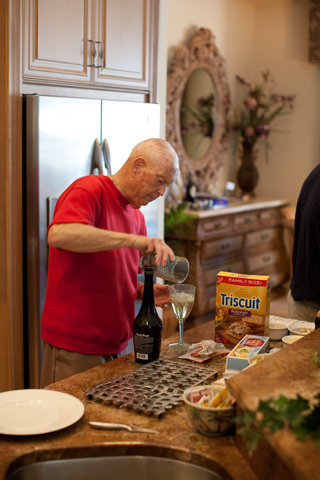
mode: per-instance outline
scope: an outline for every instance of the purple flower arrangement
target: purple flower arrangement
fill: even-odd
[[[242,145],[242,149],[252,149],[256,142],[262,138],[265,142],[267,156],[268,138],[271,130],[270,125],[277,116],[286,114],[292,112],[295,95],[286,95],[274,94],[272,91],[273,78],[272,80],[269,70],[262,72],[263,83],[258,85],[253,85],[237,74],[236,78],[242,90],[243,100],[243,107],[237,115],[233,124],[233,130],[237,131],[239,135],[239,140]]]

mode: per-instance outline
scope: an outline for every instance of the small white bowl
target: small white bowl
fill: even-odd
[[[248,357],[248,361],[250,365],[254,365],[259,363],[265,359],[268,355],[269,354],[258,354],[256,355],[251,356],[253,357]]]
[[[236,414],[236,409],[234,405],[228,407],[216,408],[203,406],[193,403],[189,399],[190,394],[202,390],[210,389],[215,393],[220,393],[226,388],[221,385],[210,384],[212,385],[205,385],[189,388],[183,394],[183,398],[189,419],[199,433],[209,436],[220,436],[225,434],[233,428],[235,424],[233,420]],[[230,400],[232,396],[228,393]]]
[[[310,323],[310,327],[300,327],[295,328],[294,326],[290,327],[289,328],[289,334],[292,335],[306,336],[307,335],[313,331],[314,331],[315,327],[312,323]]]
[[[280,340],[285,336],[288,334],[288,328],[285,324],[271,323],[269,325],[269,336],[271,340]]]
[[[300,335],[288,335],[282,338],[282,343],[283,341],[284,346],[290,345],[302,338],[302,336]]]

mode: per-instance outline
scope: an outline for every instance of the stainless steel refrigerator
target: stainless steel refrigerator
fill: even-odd
[[[70,98],[32,95],[26,95],[24,99],[24,120],[25,144],[24,167],[24,299],[25,310],[24,321],[26,387],[38,388],[42,354],[40,335],[40,322],[46,289],[48,250],[46,239],[48,226],[52,217],[57,198],[74,180],[82,176],[99,173],[107,174],[116,173],[128,157],[133,147],[143,139],[159,137],[160,131],[160,105],[141,103]],[[148,236],[162,236],[163,228],[163,197],[140,209],[145,214]]]

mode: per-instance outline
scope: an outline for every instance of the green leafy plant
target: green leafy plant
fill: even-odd
[[[243,414],[234,419],[239,426],[237,433],[243,436],[250,456],[252,455],[262,437],[261,429],[266,428],[272,433],[287,427],[294,433],[299,441],[304,441],[308,439],[313,439],[320,449],[320,394],[317,394],[310,402],[299,395],[294,399],[289,399],[281,394],[277,400],[271,399],[264,401],[260,401],[257,412],[249,409],[245,410]],[[317,353],[310,359],[315,363],[317,367],[320,367],[320,348],[317,348]]]
[[[170,210],[165,212],[165,234],[173,234],[180,239],[189,232],[195,225],[197,218],[185,212],[186,207],[186,203],[182,202],[176,207],[171,207]]]
[[[318,447],[320,447],[320,393],[314,399],[316,405],[311,408],[309,401],[298,395],[296,399],[289,399],[282,395],[276,400],[271,398],[267,401],[260,401],[259,406],[257,411],[247,410],[240,416],[234,420],[240,427],[236,432],[243,436],[250,456],[253,453],[262,437],[261,429],[266,428],[272,433],[287,427],[294,433],[299,441],[304,441],[308,439],[313,439]]]
[[[317,348],[317,351],[314,357],[312,357],[312,361],[319,367],[320,367],[320,348]]]

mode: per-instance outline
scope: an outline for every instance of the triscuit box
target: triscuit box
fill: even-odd
[[[247,367],[249,363],[248,359],[253,356],[265,351],[269,344],[269,337],[249,335],[245,335],[245,336],[233,349],[228,355],[227,358],[226,369],[242,370]]]
[[[269,276],[257,275],[246,275],[221,271],[217,276],[216,299],[215,328],[215,340],[224,344],[229,347],[235,346],[246,334],[268,336],[269,332],[270,299],[271,289],[271,279]]]

